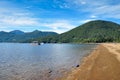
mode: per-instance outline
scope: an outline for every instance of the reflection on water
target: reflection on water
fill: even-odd
[[[10,43],[0,43],[0,80],[49,80],[54,76],[54,77],[59,75],[60,77],[60,73],[66,71],[64,70],[68,70],[73,67],[80,63],[80,59],[91,51],[96,45],[92,44],[53,44],[35,45],[28,44]],[[50,75],[51,74],[53,75]],[[49,76],[49,79],[48,78]]]

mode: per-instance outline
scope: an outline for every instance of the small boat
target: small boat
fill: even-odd
[[[33,41],[32,44],[35,45],[39,45],[39,42],[37,41]]]
[[[43,45],[45,43],[41,43],[37,41],[33,41],[32,44],[35,45]]]

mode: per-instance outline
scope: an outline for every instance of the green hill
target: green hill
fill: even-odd
[[[120,25],[109,21],[97,20],[95,21],[91,21],[80,26],[78,26],[78,27],[71,30],[60,35],[59,41],[62,42],[108,42],[119,41],[120,37]]]
[[[68,43],[70,42],[73,43],[71,42],[76,43],[84,42],[82,43],[87,42],[96,42],[94,43],[99,42],[120,42],[120,25],[116,23],[110,21],[96,20],[95,21],[91,21],[82,25],[79,26],[69,31],[59,35],[60,36],[51,37],[47,37],[43,39],[38,39],[45,42],[53,42]]]

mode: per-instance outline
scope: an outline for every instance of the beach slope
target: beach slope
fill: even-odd
[[[61,79],[64,80],[120,80],[120,44],[118,43],[106,43],[104,44],[97,45],[99,46],[88,56],[84,58],[82,62],[80,67],[77,68],[72,70],[68,75]]]

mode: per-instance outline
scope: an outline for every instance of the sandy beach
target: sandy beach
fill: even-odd
[[[60,80],[120,80],[120,44],[118,43],[104,43],[99,45],[98,45],[96,49],[88,56],[84,58],[80,66],[81,67],[75,68],[73,70],[72,69],[70,73],[64,76],[65,77]]]

